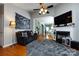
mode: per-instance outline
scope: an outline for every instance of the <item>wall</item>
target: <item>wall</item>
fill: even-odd
[[[38,21],[42,24],[45,24],[54,23],[54,17],[52,16],[45,16],[45,17],[33,18]]]
[[[39,25],[44,24],[53,24],[54,22],[54,17],[52,16],[44,16],[42,17],[34,18],[33,21],[33,30],[35,33],[35,29],[38,25],[38,23],[39,21]],[[40,27],[41,29],[41,26]]]
[[[5,47],[13,44],[16,43],[16,39],[15,32],[19,31],[28,30],[32,30],[32,22],[30,26],[31,26],[31,29],[21,29],[23,30],[11,28],[9,26],[9,21],[14,20],[15,20],[15,12],[20,14],[27,18],[31,19],[30,14],[26,11],[17,7],[13,6],[13,4],[4,4],[4,46],[2,47]],[[30,20],[31,22],[33,21],[31,20]]]
[[[75,32],[75,37],[76,39],[75,40],[79,42],[79,3],[77,3],[75,7],[75,9],[76,15],[75,13],[76,17],[75,28],[76,29]]]
[[[69,11],[72,10],[72,22],[75,23],[75,24],[74,28],[73,26],[67,27],[58,27],[60,28],[57,27],[54,29],[58,30],[62,31],[60,30],[65,31],[70,31],[70,34],[72,38],[72,40],[79,41],[78,39],[76,39],[76,20],[77,22],[76,13],[76,7],[77,7],[75,3],[63,3],[58,5],[57,5],[54,10],[55,10],[55,15],[53,16],[57,16]]]
[[[4,5],[2,4],[0,4],[0,46],[2,46],[4,42],[4,22],[3,24],[4,20]]]

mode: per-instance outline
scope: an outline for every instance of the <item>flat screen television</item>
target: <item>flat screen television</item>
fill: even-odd
[[[59,25],[64,25],[65,27],[68,23],[72,23],[72,11],[68,11],[70,12],[67,12],[61,15],[54,17],[54,25],[61,26]]]

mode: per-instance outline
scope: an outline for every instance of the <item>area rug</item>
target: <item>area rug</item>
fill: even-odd
[[[79,51],[76,50],[69,47],[67,47],[62,44],[56,43],[58,42],[51,40],[53,41],[45,40],[42,42],[34,41],[27,45],[28,47],[28,56],[79,56]]]

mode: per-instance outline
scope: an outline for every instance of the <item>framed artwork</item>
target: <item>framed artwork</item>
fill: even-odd
[[[30,19],[27,18],[17,13],[16,13],[15,17],[16,25],[16,29],[30,29]]]

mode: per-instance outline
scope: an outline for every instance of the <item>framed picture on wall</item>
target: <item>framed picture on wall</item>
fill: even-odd
[[[27,18],[17,13],[16,13],[15,17],[16,23],[16,29],[30,29],[30,19]]]

